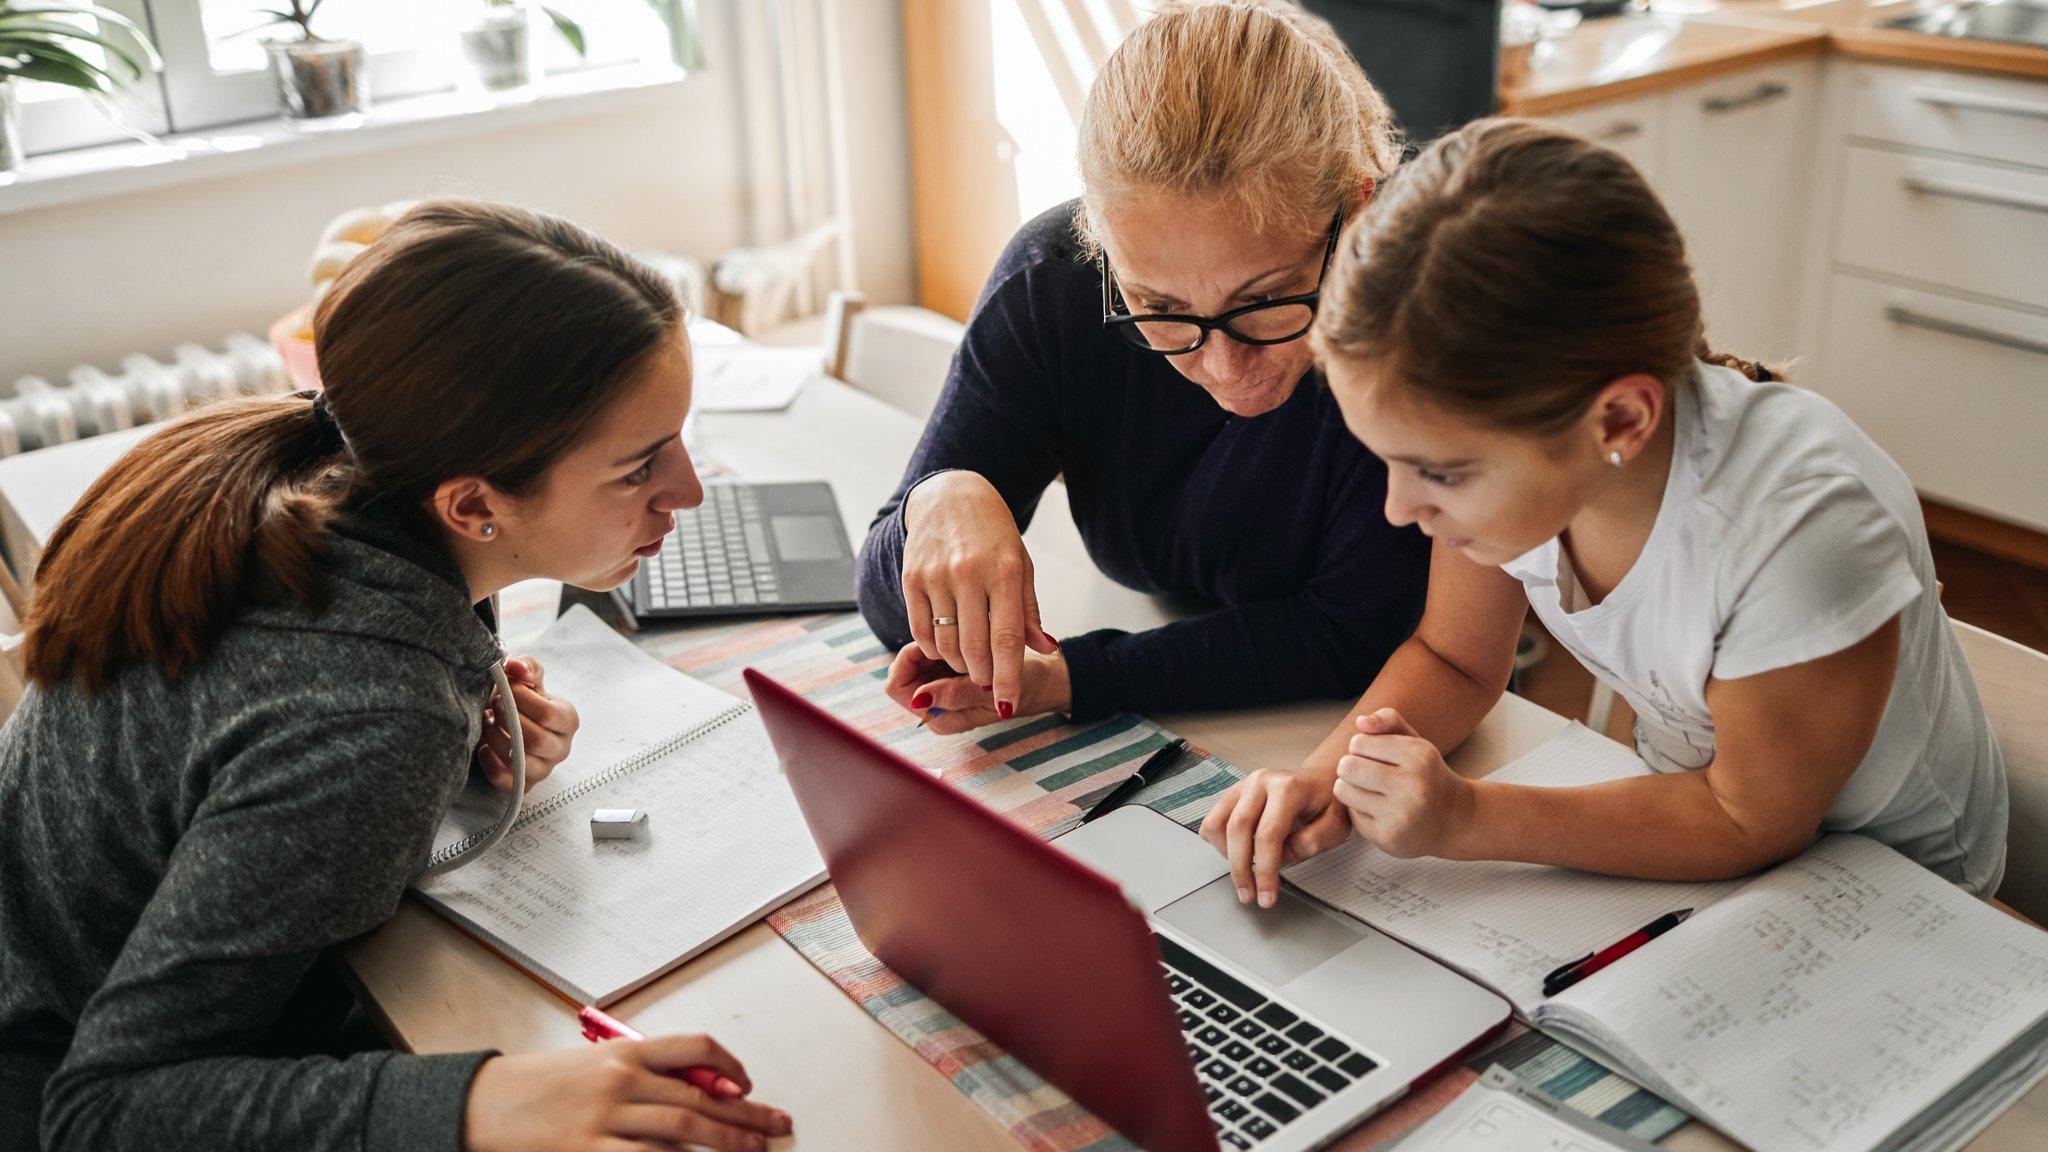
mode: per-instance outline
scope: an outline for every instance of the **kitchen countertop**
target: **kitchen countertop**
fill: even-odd
[[[2048,48],[1881,28],[1884,22],[1914,13],[1922,0],[1679,0],[1654,5],[1651,13],[1588,20],[1552,44],[1547,55],[1518,70],[1504,60],[1501,100],[1503,115],[1546,115],[1686,86],[1711,77],[1785,59],[1824,54],[2048,79]]]

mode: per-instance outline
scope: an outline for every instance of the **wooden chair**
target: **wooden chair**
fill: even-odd
[[[907,306],[870,307],[858,292],[834,292],[828,301],[824,334],[827,373],[915,417],[928,417],[946,378],[965,330],[958,322],[927,309]]]
[[[2004,880],[1997,893],[1998,899],[2037,923],[2048,923],[2048,655],[1968,624],[1954,622],[1954,628],[1982,702],[2006,758],[2010,801],[2007,862]]]

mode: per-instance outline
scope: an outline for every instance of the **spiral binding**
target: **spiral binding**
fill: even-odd
[[[431,853],[421,878],[444,874],[467,862],[472,853],[481,855],[502,840],[517,820],[524,795],[527,776],[524,740],[521,728],[515,724],[507,732],[510,744],[510,763],[513,773],[509,801],[491,826],[472,833],[444,849]],[[516,714],[517,705],[502,661],[492,667],[493,695],[502,714]],[[491,603],[494,616],[498,609],[498,601],[494,594]]]
[[[751,703],[740,701],[672,740],[655,745],[588,778],[535,806],[530,807],[515,820],[512,826],[515,830],[559,811],[578,798],[602,786],[618,780],[682,749],[737,719],[752,713],[754,709]]]

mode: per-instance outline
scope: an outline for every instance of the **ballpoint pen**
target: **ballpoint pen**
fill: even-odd
[[[585,1038],[593,1042],[617,1039],[644,1040],[644,1035],[593,1006],[586,1006],[579,1009],[578,1018]],[[715,1098],[730,1099],[745,1096],[745,1090],[737,1083],[715,1069],[702,1066],[691,1066],[681,1070],[679,1074],[682,1079]]]
[[[1544,997],[1555,995],[1627,955],[1648,942],[1676,927],[1692,914],[1692,908],[1666,914],[1612,945],[1559,967],[1546,976],[1543,987]]]
[[[1147,785],[1163,776],[1167,768],[1180,758],[1188,749],[1185,739],[1176,739],[1159,748],[1141,764],[1139,768],[1087,811],[1081,822],[1085,824],[1109,812]]]

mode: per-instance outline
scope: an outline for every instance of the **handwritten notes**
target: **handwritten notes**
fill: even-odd
[[[1556,967],[1614,942],[1669,911],[1706,906],[1735,888],[1736,883],[1672,883],[1601,876],[1539,865],[1393,858],[1361,839],[1290,868],[1286,877],[1309,894],[1415,946],[1503,993],[1526,1015],[1542,1000],[1542,978]],[[1574,786],[1646,774],[1650,771],[1628,750],[1574,723],[1567,731],[1494,773],[1489,779],[1535,786]]]
[[[573,999],[606,1004],[702,951],[823,877],[825,870],[759,721],[748,706],[644,655],[579,607],[534,645],[547,668],[546,687],[576,702],[584,720],[571,757],[528,795],[528,805],[499,846],[470,866],[423,883],[419,894],[430,904]],[[638,807],[650,812],[648,834],[635,840],[594,840],[587,825],[591,811],[607,807]]]
[[[1892,1134],[1971,1107],[1971,1075],[2048,1017],[2048,935],[1990,909],[1888,848],[1858,836],[1835,836],[1762,876],[1631,957],[1620,979],[1589,979],[1545,1005],[1537,1020],[1632,1055],[1630,1063],[1744,1143],[1759,1148],[1848,1150],[1893,1146]]]

